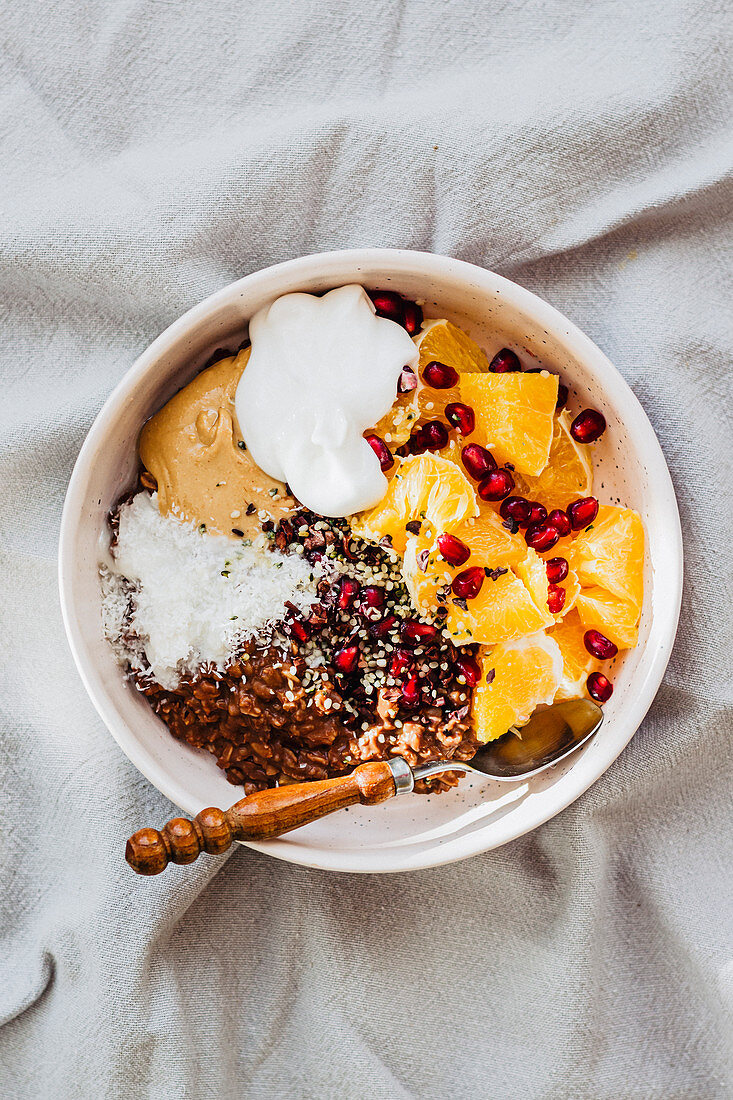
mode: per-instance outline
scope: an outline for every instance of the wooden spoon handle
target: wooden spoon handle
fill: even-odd
[[[202,810],[192,821],[181,817],[172,819],[160,831],[150,828],[141,829],[127,840],[125,858],[137,874],[154,876],[164,870],[168,863],[185,864],[193,862],[202,851],[212,854],[224,853],[235,840],[263,840],[275,837],[347,806],[358,803],[372,806],[395,795],[395,783],[389,763],[382,761],[362,764],[348,775],[327,780],[292,784],[257,792],[241,800],[225,811],[212,807]]]

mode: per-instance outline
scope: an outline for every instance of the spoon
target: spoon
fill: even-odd
[[[595,734],[604,719],[602,709],[590,700],[578,699],[559,703],[537,713],[519,730],[513,729],[480,749],[469,762],[442,760],[410,767],[402,757],[364,763],[348,774],[331,779],[290,784],[253,793],[224,811],[213,807],[202,810],[192,821],[181,817],[172,819],[160,831],[144,827],[127,840],[125,858],[137,874],[156,875],[170,863],[189,864],[203,851],[213,855],[225,852],[235,840],[260,841],[275,837],[355,803],[373,805],[414,789],[415,782],[446,771],[482,774],[501,781],[516,782],[542,772],[575,751]]]

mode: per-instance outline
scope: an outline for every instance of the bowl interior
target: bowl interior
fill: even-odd
[[[623,503],[640,511],[647,535],[644,602],[638,646],[614,663],[614,691],[601,732],[583,752],[546,774],[515,785],[482,779],[463,780],[457,789],[442,795],[404,797],[374,808],[354,808],[257,847],[288,860],[340,870],[388,871],[440,864],[496,846],[525,832],[563,808],[593,782],[628,742],[653,698],[671,650],[679,607],[681,560],[678,517],[669,475],[651,426],[625,383],[599,350],[562,316],[528,292],[488,272],[441,257],[379,250],[304,258],[245,278],[198,306],[159,337],[125,377],[96,420],[74,470],[63,518],[60,563],[62,600],[67,628],[79,669],[97,709],[128,756],[157,787],[188,814],[210,805],[229,806],[242,792],[229,784],[211,756],[175,741],[122,674],[102,636],[98,564],[107,535],[107,512],[134,482],[137,467],[136,444],[142,423],[201,368],[216,347],[235,348],[246,335],[248,317],[276,296],[293,290],[320,291],[348,282],[392,288],[424,302],[426,317],[446,317],[463,327],[492,355],[502,346],[512,346],[522,358],[558,371],[570,390],[571,410],[591,405],[602,410],[611,428],[594,447],[596,491],[602,503]]]

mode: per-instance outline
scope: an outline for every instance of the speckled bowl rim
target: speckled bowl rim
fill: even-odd
[[[84,509],[82,474],[100,448],[122,402],[170,345],[200,324],[207,315],[237,298],[258,279],[270,283],[295,277],[348,280],[343,268],[351,268],[353,281],[360,281],[359,267],[379,265],[395,277],[421,275],[439,285],[442,278],[468,279],[488,294],[501,295],[505,302],[531,315],[534,321],[563,342],[598,381],[601,388],[625,404],[624,425],[656,486],[656,507],[665,514],[666,570],[655,582],[663,584],[665,597],[657,605],[647,645],[634,672],[634,693],[621,722],[616,715],[613,737],[605,736],[603,753],[596,753],[589,767],[589,757],[581,754],[571,771],[574,781],[549,787],[541,793],[541,806],[519,826],[511,814],[461,838],[460,851],[441,852],[440,843],[419,852],[379,853],[370,862],[351,850],[302,846],[294,850],[280,840],[247,844],[251,848],[299,865],[337,871],[370,873],[406,871],[444,865],[496,848],[535,829],[575,801],[606,771],[630,740],[646,714],[662,681],[676,633],[682,595],[683,549],[679,514],[672,481],[657,437],[635,394],[602,351],[575,325],[552,306],[523,287],[487,269],[446,256],[403,249],[350,249],[308,255],[256,271],[217,291],[172,323],[139,357],[103,405],[85,440],[71,476],[62,515],[59,548],[59,583],[63,621],[76,666],[95,708],[128,758],[156,788],[189,815],[198,811],[189,791],[156,764],[155,760],[138,745],[116,709],[97,691],[90,677],[83,638],[72,599],[73,531]]]

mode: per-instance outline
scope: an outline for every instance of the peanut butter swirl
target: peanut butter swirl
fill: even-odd
[[[276,522],[293,511],[295,503],[283,483],[268,476],[256,465],[245,447],[237,420],[234,402],[235,392],[250,355],[249,347],[234,357],[223,359],[200,373],[145,424],[140,437],[139,450],[141,461],[157,481],[160,510],[230,538],[254,537],[261,531],[262,513]]]

